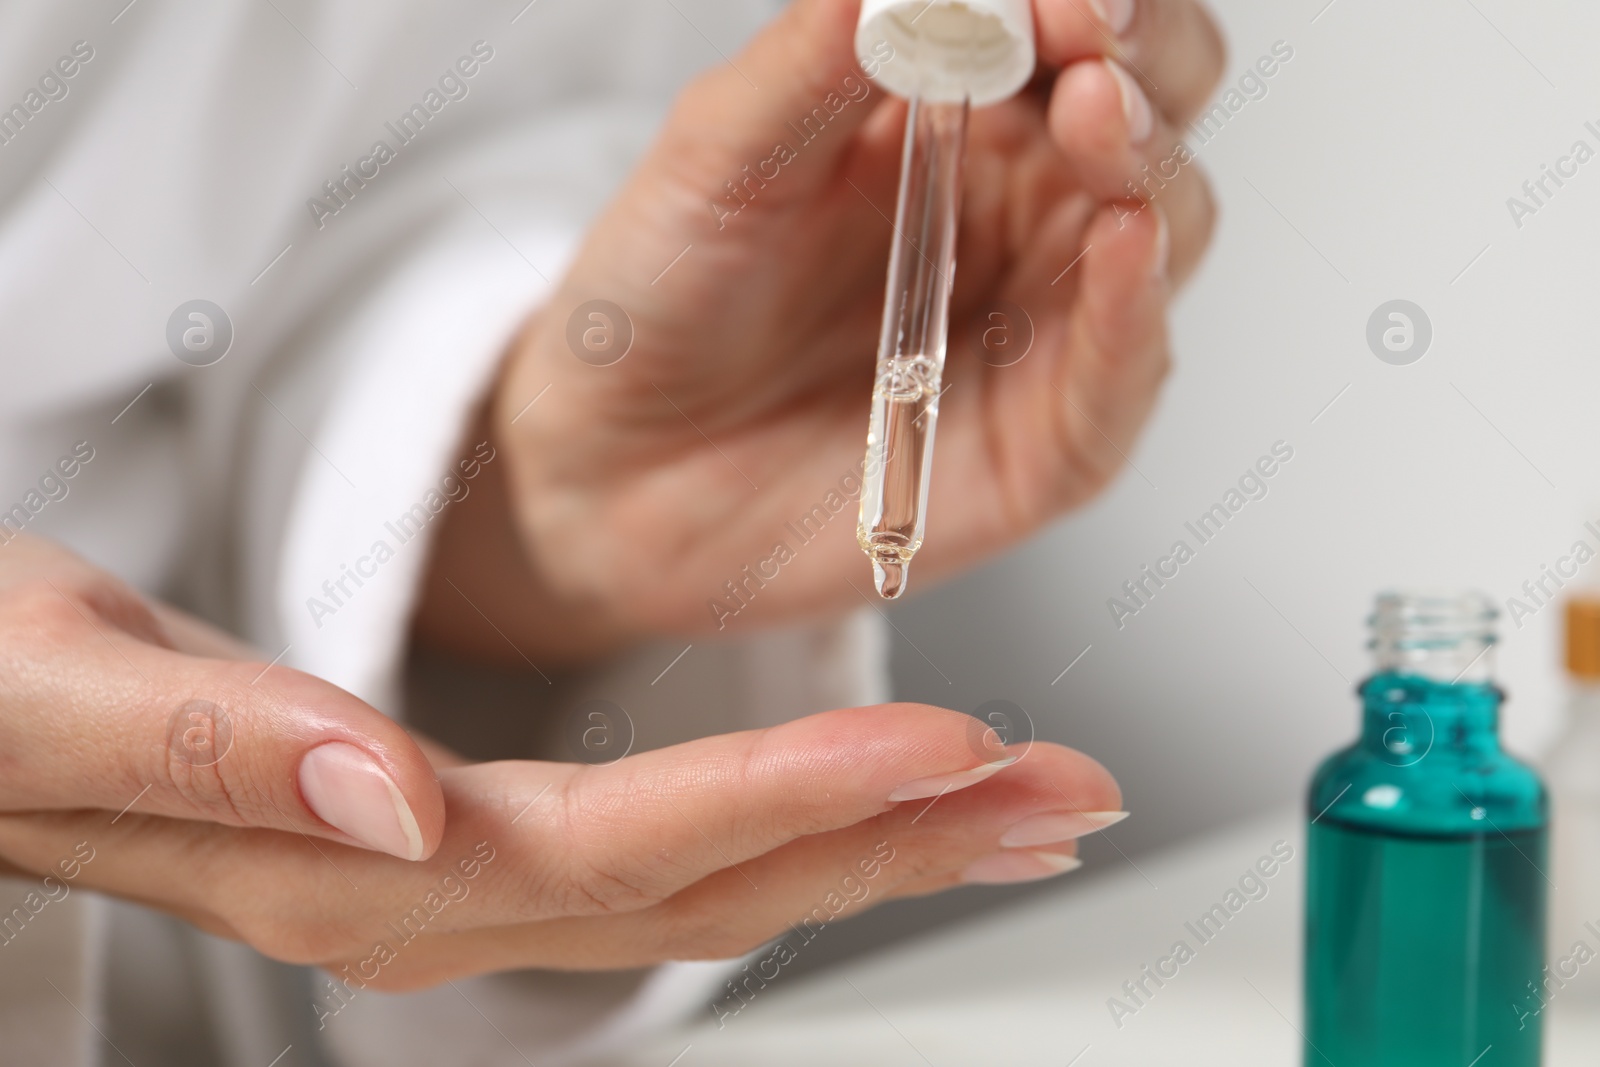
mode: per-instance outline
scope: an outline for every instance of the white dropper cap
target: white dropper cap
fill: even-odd
[[[855,41],[857,56],[864,70],[884,89],[906,98],[915,95],[933,103],[958,103],[966,96],[974,107],[1004,101],[1022,88],[1032,76],[1035,60],[1033,21],[1030,0],[863,0]]]

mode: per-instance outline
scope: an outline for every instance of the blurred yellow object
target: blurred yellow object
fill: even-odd
[[[1566,606],[1566,663],[1569,673],[1575,677],[1587,680],[1600,679],[1600,593],[1589,593],[1570,599]]]

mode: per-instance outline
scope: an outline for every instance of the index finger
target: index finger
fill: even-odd
[[[443,832],[443,793],[425,756],[399,725],[343,689],[283,666],[190,655],[166,646],[166,642],[236,654],[243,648],[169,611],[156,614],[131,590],[107,577],[57,576],[0,587],[0,646],[5,652],[0,688],[0,811],[103,810],[293,831],[417,860],[431,853]]]

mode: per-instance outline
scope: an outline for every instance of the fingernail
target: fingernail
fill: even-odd
[[[1046,813],[1027,817],[1012,825],[1000,838],[1000,844],[1005,847],[1027,847],[1072,840],[1098,831],[1122,821],[1130,813],[1123,811],[1095,812]]]
[[[419,826],[398,786],[374,759],[355,745],[332,741],[313,749],[302,758],[298,774],[299,788],[307,804],[319,818],[369,848],[409,860],[420,860],[424,848]]]
[[[1130,141],[1135,144],[1140,144],[1149,138],[1153,129],[1153,112],[1148,99],[1129,73],[1114,61],[1108,59],[1103,61],[1118,87]]]
[[[1126,30],[1133,18],[1135,0],[1088,0],[1100,21],[1114,34],[1121,34]]]
[[[1170,254],[1170,232],[1165,213],[1156,207],[1155,214],[1157,230],[1152,268],[1152,275],[1157,278],[1164,277],[1168,274]]]
[[[981,782],[1000,770],[1016,762],[1018,757],[1009,757],[967,770],[946,775],[923,778],[902,785],[891,792],[888,798],[888,802],[898,802],[933,797],[966,788]]]
[[[1079,857],[1058,853],[1031,851],[1012,851],[993,854],[977,860],[964,869],[960,877],[962,882],[969,884],[1003,884],[1032,881],[1064,874],[1083,866]]]

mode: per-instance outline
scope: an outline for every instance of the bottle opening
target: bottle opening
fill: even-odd
[[[1493,625],[1499,611],[1482,592],[1446,590],[1404,590],[1381,593],[1376,599],[1373,615],[1369,618],[1372,634],[1370,643],[1377,671],[1416,675],[1449,683],[1488,681],[1492,675],[1492,647],[1498,642]]]

